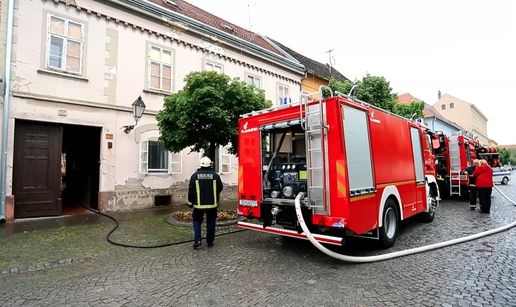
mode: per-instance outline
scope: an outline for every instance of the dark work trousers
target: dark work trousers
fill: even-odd
[[[476,209],[477,199],[477,188],[474,186],[469,186],[469,193],[470,205],[470,209],[472,210]]]
[[[207,231],[206,240],[208,245],[213,244],[215,235],[215,229],[217,214],[217,208],[203,210],[194,208],[193,213],[194,238],[196,242],[202,242],[201,228],[204,218],[204,213],[206,213],[207,227]]]
[[[485,213],[490,213],[491,201],[492,188],[477,188],[478,190],[480,203],[480,207],[481,211]]]

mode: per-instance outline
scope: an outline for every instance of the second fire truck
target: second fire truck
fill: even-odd
[[[495,147],[483,146],[476,136],[468,132],[453,132],[448,136],[441,132],[435,132],[432,138],[435,156],[437,177],[441,195],[468,197],[469,176],[464,174],[464,170],[476,159],[485,159],[491,167],[495,167],[500,166],[499,154]]]
[[[285,105],[247,114],[239,123],[239,146],[238,213],[251,219],[258,219],[261,224],[238,222],[239,227],[275,234],[306,239],[298,223],[294,205],[295,197],[301,193],[307,195],[302,202],[303,217],[315,238],[322,243],[343,245],[345,236],[359,236],[377,239],[386,249],[396,242],[400,221],[416,215],[426,222],[433,221],[438,203],[438,187],[436,179],[431,134],[424,125],[388,112],[342,94],[327,99],[310,102],[308,98],[316,94],[322,97],[322,86],[317,94],[303,93],[302,103]]]

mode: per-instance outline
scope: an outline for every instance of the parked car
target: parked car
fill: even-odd
[[[511,179],[511,174],[506,168],[502,167],[497,167],[493,168],[493,183],[500,183],[504,185],[507,185]]]

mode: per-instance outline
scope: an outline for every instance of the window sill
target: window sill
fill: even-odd
[[[155,177],[167,177],[179,175],[183,175],[182,174],[178,173],[169,173],[171,174],[167,173],[147,173],[146,176]]]
[[[174,93],[172,92],[164,91],[152,89],[143,89],[143,92],[151,94],[166,96],[172,95]]]
[[[44,70],[40,69],[36,71],[40,74],[45,74],[53,76],[61,77],[84,82],[89,82],[89,79],[81,76],[70,74],[62,72],[55,71],[49,70]]]

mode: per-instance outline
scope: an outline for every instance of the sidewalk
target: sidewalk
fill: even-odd
[[[91,213],[81,215],[67,216],[24,219],[18,219],[11,223],[0,225],[0,238],[10,235],[27,231],[44,230],[52,229],[67,226],[90,225],[107,222],[112,223],[109,219],[97,214]],[[139,218],[163,216],[178,211],[186,211],[193,210],[184,205],[180,206],[168,207],[126,212],[108,213],[119,221],[125,221]],[[219,205],[219,210],[236,210],[237,202],[233,201],[234,202],[226,202]]]
[[[105,240],[107,233],[116,225],[113,221],[97,214],[92,213],[83,215],[62,217],[24,220],[0,226],[0,275],[18,271],[52,267],[60,264],[70,263],[75,260],[80,262],[103,255],[131,252],[136,250],[112,245]],[[127,244],[140,245],[150,245],[189,240],[193,237],[193,228],[171,226],[165,222],[165,216],[176,211],[187,211],[191,209],[186,206],[181,207],[165,208],[110,214],[119,221],[120,226],[110,238],[114,241]],[[236,202],[220,204],[220,210],[235,210]]]

